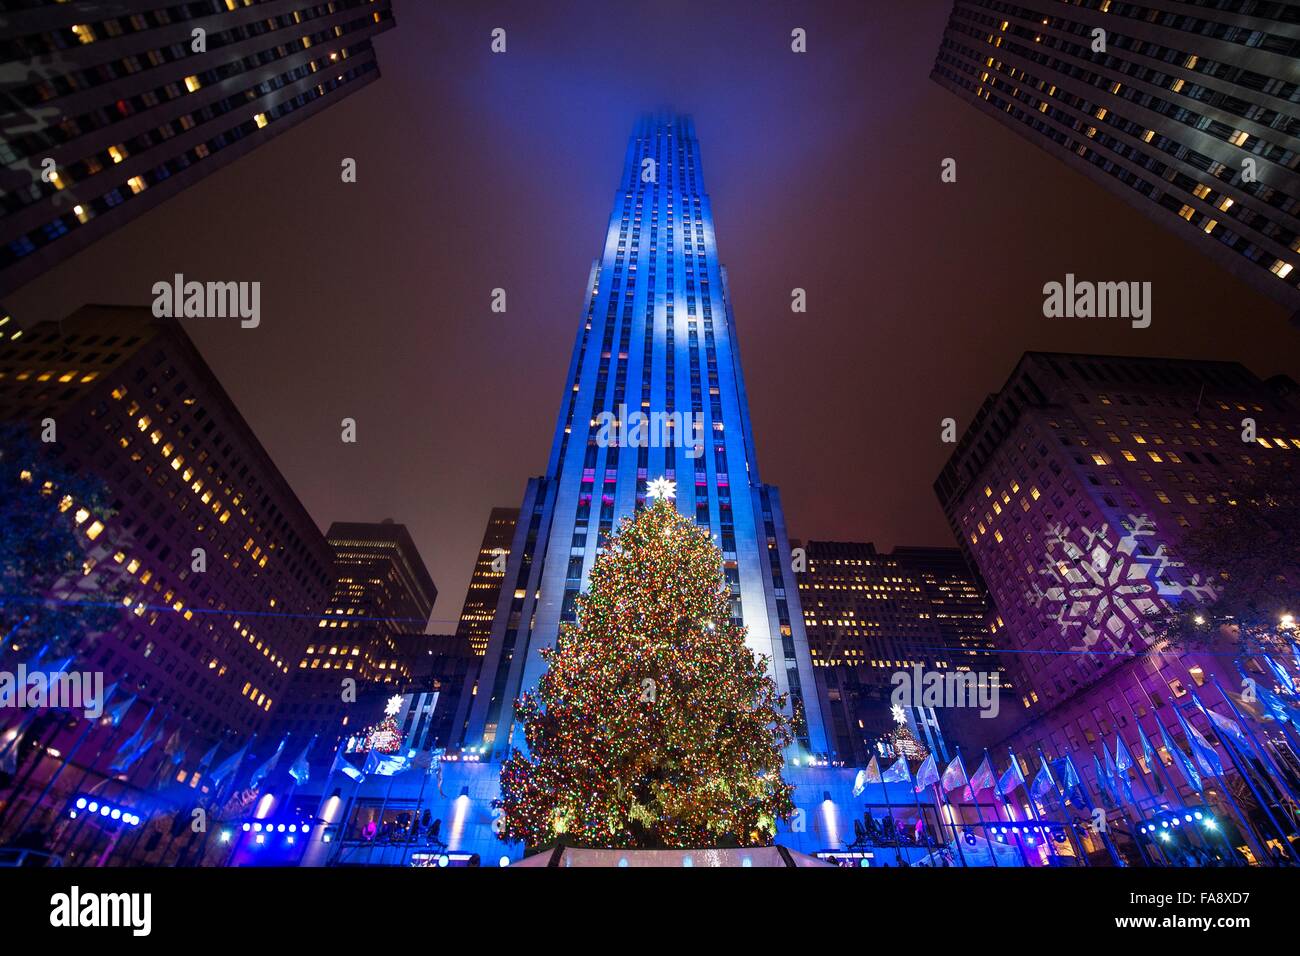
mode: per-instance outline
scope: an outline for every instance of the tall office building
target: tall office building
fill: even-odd
[[[473,653],[481,657],[486,651],[505,573],[511,543],[519,516],[518,509],[497,507],[491,511],[472,574],[456,633],[472,649]]]
[[[1230,717],[1232,709],[1212,683],[1216,674],[1230,691],[1242,686],[1231,656],[1177,648],[1153,639],[1146,622],[1150,612],[1209,597],[1207,583],[1220,569],[1190,566],[1179,557],[1179,543],[1213,511],[1233,507],[1245,481],[1293,469],[1300,460],[1300,408],[1289,379],[1262,381],[1236,363],[1027,352],[1000,391],[987,398],[934,486],[955,535],[989,587],[998,615],[997,643],[1006,649],[1020,717],[1005,740],[1023,755],[1040,748],[1051,756],[1114,745],[1117,733],[1135,755],[1141,752],[1138,726],[1162,755],[1160,729],[1183,742],[1176,710],[1214,741],[1215,733],[1192,703],[1195,690],[1207,705]],[[1255,441],[1243,441],[1243,420],[1256,422]],[[1245,660],[1244,666],[1271,682],[1257,660]],[[1091,779],[1092,765],[1085,758],[1078,769]],[[1231,755],[1221,750],[1223,765],[1232,767]]]
[[[825,753],[826,746],[778,491],[760,481],[725,271],[718,261],[711,204],[704,187],[699,147],[690,117],[643,118],[630,138],[601,257],[593,263],[585,288],[581,316],[546,473],[528,482],[465,742],[468,747],[523,745],[512,704],[522,691],[534,687],[546,667],[539,651],[554,644],[561,622],[574,620],[574,604],[596,556],[619,520],[644,505],[648,481],[664,476],[676,484],[676,508],[713,532],[733,594],[733,616],[747,628],[750,649],[767,657],[777,687],[791,696],[804,752]],[[610,431],[608,416],[628,421],[630,428]],[[646,415],[651,424],[637,432],[632,415]]]
[[[280,703],[330,592],[330,556],[324,538],[186,334],[174,320],[155,319],[148,309],[91,306],[58,323],[43,323],[21,332],[0,321],[0,420],[31,437],[49,465],[99,487],[99,505],[63,497],[59,506],[85,553],[79,572],[62,578],[47,595],[19,595],[20,603],[6,602],[3,629],[24,639],[15,615],[23,600],[47,597],[90,608],[109,599],[121,609],[100,627],[77,628],[71,637],[72,669],[104,672],[106,683],[119,682],[118,703],[138,695],[119,728],[96,728],[75,756],[74,772],[65,773],[45,801],[54,808],[78,778],[88,787],[113,777],[101,794],[130,805],[171,759],[188,786],[206,787],[198,759],[215,744],[223,756],[266,725],[274,706]],[[5,798],[24,802],[58,768],[54,753],[68,754],[82,724],[58,721],[36,736],[46,747],[26,786]],[[107,765],[145,717],[158,744],[122,773],[110,772]],[[43,492],[42,464],[29,477],[33,497]],[[0,731],[12,731],[20,722],[5,716]],[[42,444],[47,423],[54,425],[53,442]],[[33,654],[28,644],[6,666]]]
[[[281,2],[124,0],[110,4],[8,4],[0,53],[4,83],[5,134],[0,149],[0,293],[15,289],[129,220],[380,76],[371,39],[394,24],[390,0],[285,0]]]
[[[317,752],[325,750],[356,723],[343,697],[343,680],[351,678],[357,701],[368,694],[407,691],[423,662],[429,640],[424,634],[438,591],[406,527],[388,520],[378,523],[332,523],[325,536],[333,555],[333,591],[322,615],[315,622],[313,637],[300,657],[284,704],[275,714],[282,729],[298,736],[317,735],[324,743]]]
[[[1296,313],[1300,313],[1300,76],[1300,22],[1294,5],[1285,3],[1129,2],[1122,0],[1077,0],[1073,2],[956,0],[932,71],[932,79],[1093,180],[1190,243],[1237,276]]]
[[[803,545],[806,567],[797,577],[810,653],[827,712],[824,716],[836,757],[859,766],[867,764],[878,742],[897,725],[890,708],[894,674],[919,666],[928,671],[964,671],[1003,674],[990,631],[990,613],[983,585],[957,548],[898,547],[882,555],[871,543],[811,541]],[[912,715],[910,721],[923,743],[935,731],[928,713]],[[942,732],[952,735],[941,710],[937,716]],[[932,736],[928,743],[933,750],[938,742]]]

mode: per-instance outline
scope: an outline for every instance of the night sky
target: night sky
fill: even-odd
[[[22,324],[60,317],[86,302],[149,304],[151,284],[181,271],[187,278],[262,281],[262,326],[243,331],[235,320],[187,320],[186,328],[317,522],[395,520],[408,524],[440,590],[432,631],[453,630],[490,506],[518,506],[527,478],[544,470],[592,259],[599,254],[628,135],[639,112],[669,107],[695,115],[722,261],[728,267],[763,479],[781,487],[791,536],[919,545],[954,545],[930,486],[952,447],[939,444],[939,419],[952,415],[962,429],[1027,349],[1235,359],[1261,375],[1296,371],[1300,340],[1279,308],[1105,191],[928,79],[950,4],[944,0],[871,0],[841,5],[717,3],[484,4],[396,0],[396,28],[376,40],[383,78],[224,169],[33,282],[6,303]],[[1070,273],[1096,279],[1153,282],[1153,325],[1137,331],[1121,320],[1043,319],[1041,287]],[[339,420],[358,419],[358,444],[340,443]],[[340,183],[341,158],[357,158],[359,183]],[[790,30],[807,29],[809,53],[790,53]],[[958,159],[958,183],[940,183],[940,160]],[[790,313],[791,288],[807,289],[809,312]],[[508,30],[508,53],[490,54],[489,32]],[[508,313],[489,311],[492,288],[508,290]]]

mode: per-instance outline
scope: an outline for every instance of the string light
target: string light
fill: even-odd
[[[766,674],[766,662],[746,647],[744,628],[731,621],[731,593],[722,571],[722,555],[706,531],[680,516],[667,493],[634,517],[625,519],[592,569],[588,593],[578,596],[576,623],[563,625],[554,648],[542,652],[549,667],[535,691],[516,704],[530,753],[514,752],[501,769],[500,838],[538,848],[565,834],[574,844],[603,847],[701,847],[732,841],[742,846],[771,844],[777,822],[793,813],[792,787],[781,778],[782,750],[793,740],[786,699]]]

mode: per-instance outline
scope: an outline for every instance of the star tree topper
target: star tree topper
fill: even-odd
[[[660,477],[649,482],[647,490],[647,496],[653,499],[665,498],[671,500],[676,498],[676,485],[675,481],[670,480],[665,477]]]

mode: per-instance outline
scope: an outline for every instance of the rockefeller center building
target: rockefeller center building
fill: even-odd
[[[1150,631],[1151,615],[1208,598],[1214,570],[1180,561],[1180,542],[1217,510],[1233,508],[1250,483],[1292,473],[1300,457],[1300,411],[1290,379],[1261,380],[1237,363],[1045,353],[1026,353],[1002,388],[983,404],[934,486],[947,518],[988,587],[997,612],[995,638],[1011,676],[1019,713],[1015,728],[995,742],[1023,754],[1072,755],[1085,779],[1096,785],[1090,751],[1103,767],[1121,738],[1125,750],[1137,756],[1138,781],[1163,790],[1164,772],[1142,758],[1144,738],[1166,765],[1180,759],[1167,744],[1191,750],[1183,720],[1219,746],[1224,767],[1234,764],[1196,701],[1226,718],[1253,705],[1239,694],[1245,674],[1272,688],[1274,681],[1259,659],[1245,657],[1239,675],[1233,655],[1173,646]],[[1261,735],[1281,765],[1293,760],[1283,738],[1266,730]],[[1200,799],[1183,784],[1184,800]],[[1243,433],[1248,418],[1256,431]]]
[[[693,121],[684,115],[643,118],[630,138],[603,247],[587,278],[570,366],[565,381],[546,473],[529,481],[516,527],[464,745],[498,750],[523,744],[521,728],[514,722],[513,701],[536,683],[546,667],[539,652],[554,643],[562,623],[574,620],[575,599],[584,588],[595,557],[620,520],[645,505],[648,483],[662,477],[675,484],[676,508],[713,534],[732,593],[732,618],[747,627],[749,648],[768,659],[769,673],[793,706],[799,751],[822,755],[828,750],[798,598],[779,493],[760,479],[726,274],[719,261],[712,211]]]

